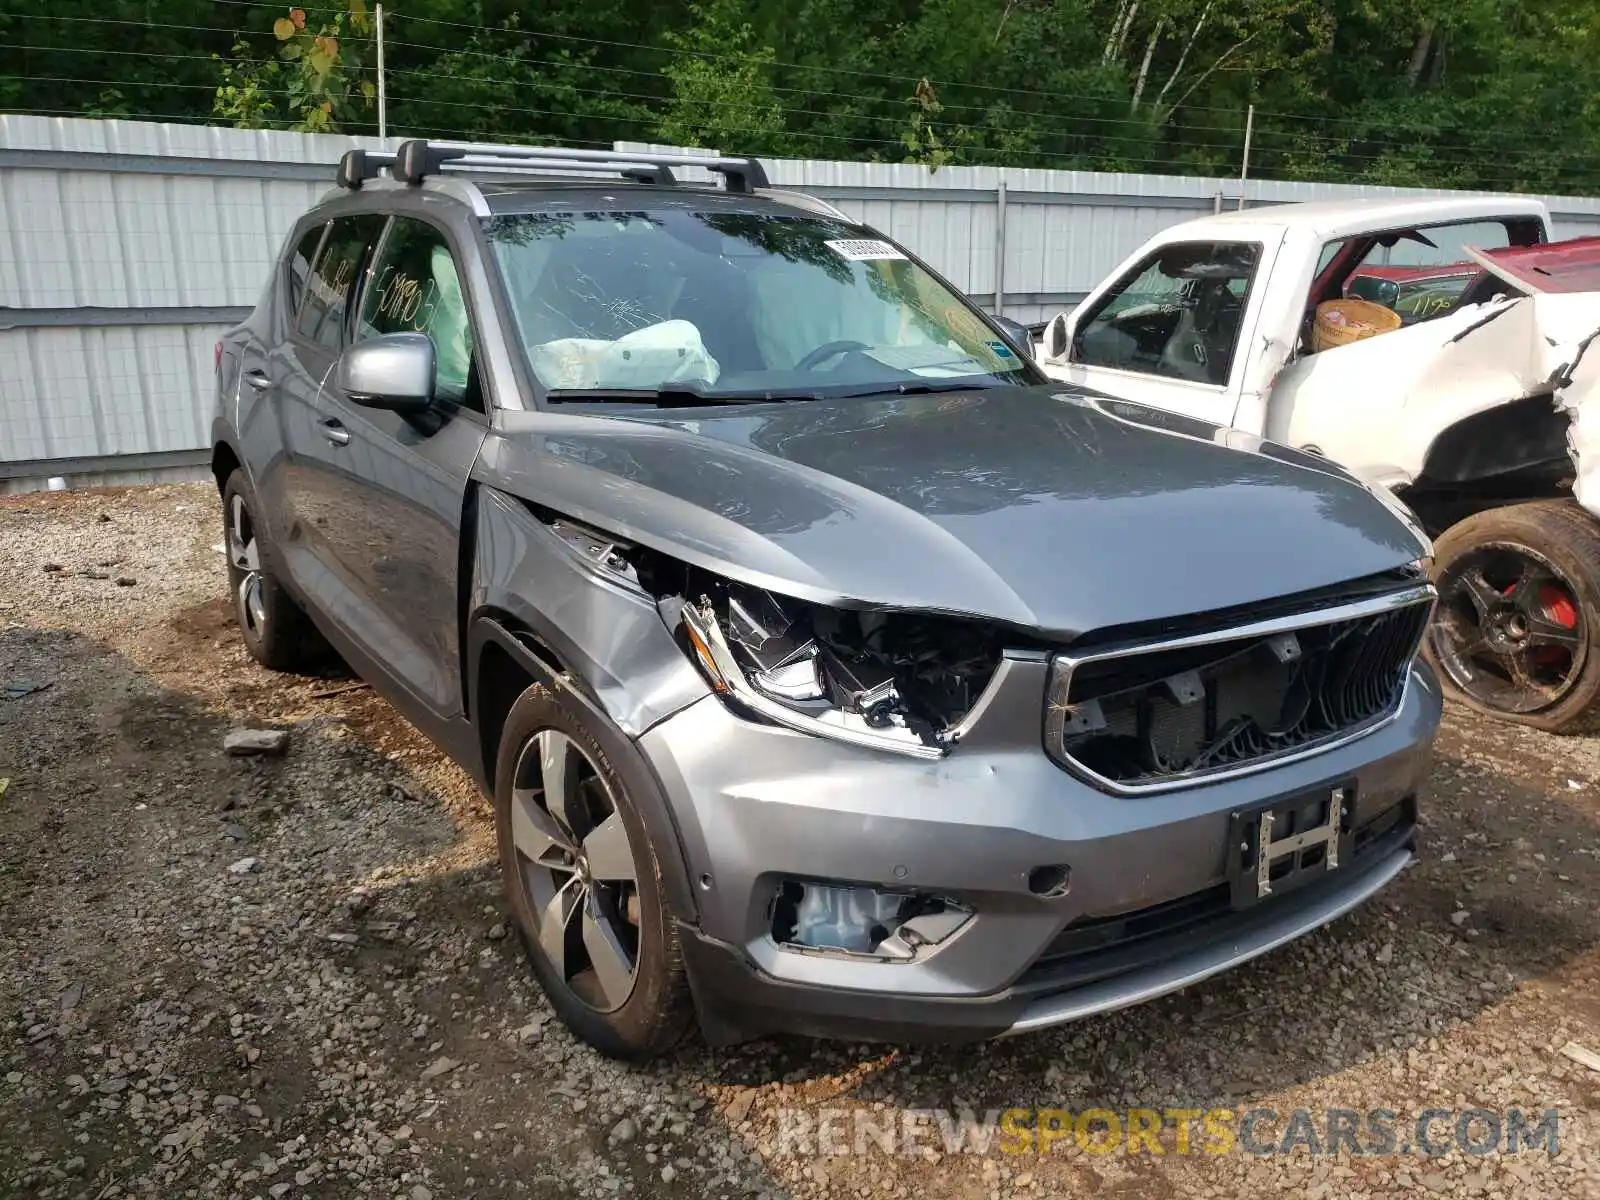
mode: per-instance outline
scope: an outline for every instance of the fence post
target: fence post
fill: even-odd
[[[1248,176],[1250,152],[1253,133],[1253,126],[1254,106],[1252,102],[1247,109],[1247,123],[1245,132],[1240,180],[1241,187],[1238,202],[1238,209],[1243,210],[1245,206],[1245,186]]]
[[[996,244],[995,283],[993,311],[996,316],[1002,315],[1004,300],[1004,276],[1006,256],[1006,228],[1007,184],[1002,180],[997,183],[996,198]]]
[[[387,138],[387,110],[384,27],[384,7],[379,2],[375,7],[375,23],[377,50],[377,91],[378,135],[381,140]]]

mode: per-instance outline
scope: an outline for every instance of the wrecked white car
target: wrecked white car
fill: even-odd
[[[1548,214],[1542,202],[1516,196],[1295,204],[1224,214],[1176,225],[1147,242],[1073,311],[1044,325],[1037,357],[1052,377],[1322,454],[1396,495],[1436,541],[1434,576],[1441,596],[1426,648],[1451,692],[1478,709],[1545,729],[1573,733],[1600,717],[1600,458],[1600,400],[1586,405],[1600,371],[1600,352],[1585,354],[1600,325],[1600,277],[1592,238],[1551,246]]]

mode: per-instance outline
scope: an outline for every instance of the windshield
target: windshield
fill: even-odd
[[[554,399],[585,400],[583,393],[685,391],[699,395],[772,397],[852,394],[1024,381],[1024,363],[962,299],[894,246],[844,222],[800,215],[671,209],[647,212],[606,211],[503,216],[486,226],[529,364]]]

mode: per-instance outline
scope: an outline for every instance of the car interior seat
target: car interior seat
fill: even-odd
[[[1162,350],[1159,361],[1160,373],[1171,377],[1206,383],[1215,382],[1211,376],[1209,347],[1203,336],[1197,311],[1198,305],[1187,305],[1180,309],[1177,321]]]

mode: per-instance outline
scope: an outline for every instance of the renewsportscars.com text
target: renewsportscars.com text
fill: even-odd
[[[1559,1111],[1428,1108],[1407,1114],[1380,1107],[1363,1111],[1342,1108],[1278,1110],[1262,1105],[1251,1109],[1131,1108],[1127,1110],[1043,1108],[990,1109],[980,1115],[972,1110],[920,1109],[873,1111],[851,1108],[779,1109],[777,1153],[803,1156],[956,1154],[1044,1154],[1074,1147],[1085,1153],[1260,1155],[1291,1154],[1373,1156],[1408,1155],[1560,1153]]]

